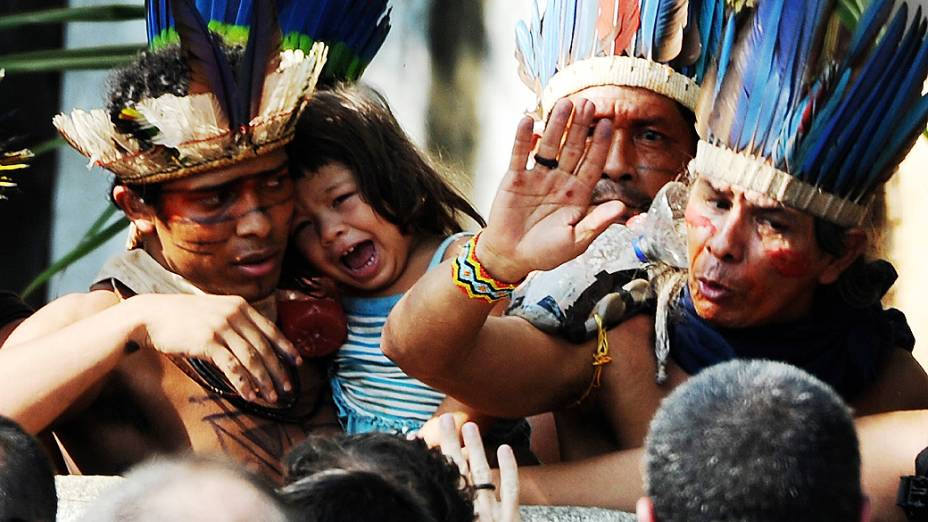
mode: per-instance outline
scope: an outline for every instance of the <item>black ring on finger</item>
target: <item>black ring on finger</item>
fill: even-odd
[[[557,160],[555,159],[546,158],[536,153],[534,156],[535,163],[543,166],[550,169],[554,169],[558,168],[559,164]]]
[[[482,483],[480,484],[476,484],[471,488],[474,490],[485,490],[494,491],[496,490],[496,486],[492,483]]]

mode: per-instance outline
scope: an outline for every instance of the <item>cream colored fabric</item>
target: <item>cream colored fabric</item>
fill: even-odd
[[[112,257],[105,263],[95,278],[97,283],[115,279],[137,294],[180,294],[205,295],[206,293],[181,276],[166,269],[144,250],[139,248],[123,252]],[[272,321],[276,321],[276,295],[272,295],[259,301],[250,303],[257,311]]]

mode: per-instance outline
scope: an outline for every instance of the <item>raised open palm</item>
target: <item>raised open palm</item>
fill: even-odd
[[[554,108],[538,147],[536,158],[541,158],[531,170],[526,167],[532,148],[532,120],[526,117],[519,124],[509,169],[501,184],[491,209],[488,225],[478,244],[477,256],[492,275],[505,281],[518,281],[533,270],[546,270],[557,266],[581,254],[599,234],[618,219],[623,209],[621,202],[609,202],[590,209],[593,188],[602,174],[612,135],[611,121],[602,120],[597,123],[589,139],[594,108],[591,102],[581,101],[575,108],[572,102],[563,99]]]

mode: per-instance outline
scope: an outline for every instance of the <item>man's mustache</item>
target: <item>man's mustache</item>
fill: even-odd
[[[596,205],[609,201],[618,200],[624,203],[627,208],[636,210],[647,211],[652,201],[650,196],[630,186],[613,181],[614,180],[604,178],[599,180],[594,188],[592,196],[592,204]]]

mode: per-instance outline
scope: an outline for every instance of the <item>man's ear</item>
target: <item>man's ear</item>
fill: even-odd
[[[113,198],[116,203],[142,234],[149,234],[155,232],[155,211],[151,206],[147,204],[134,192],[130,189],[122,185],[116,185],[113,189]]]
[[[638,522],[658,522],[654,512],[654,507],[650,497],[645,496],[639,499],[636,505],[636,517]]]
[[[842,273],[860,256],[864,253],[867,243],[867,234],[862,228],[852,228],[846,231],[844,239],[845,245],[845,253],[842,255],[831,260],[826,267],[824,271],[820,274],[818,282],[822,285],[828,285],[836,282]]]

